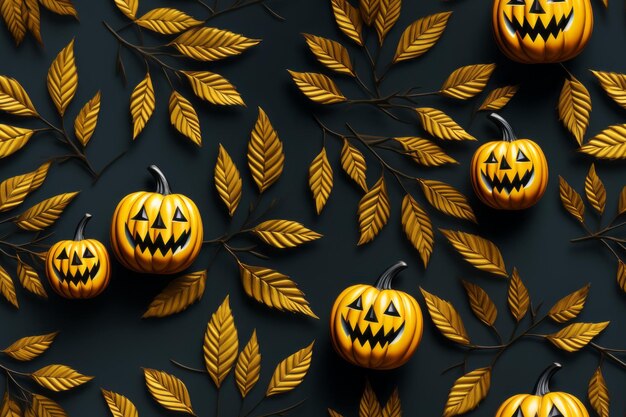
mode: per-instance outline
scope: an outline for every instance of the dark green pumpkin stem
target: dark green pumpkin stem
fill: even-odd
[[[381,290],[386,290],[391,289],[391,285],[393,280],[398,273],[403,270],[407,268],[407,264],[403,261],[399,261],[391,266],[383,272],[375,283],[375,287]]]
[[[147,169],[153,176],[156,182],[156,192],[164,195],[168,195],[172,193],[168,182],[165,176],[161,170],[155,165],[150,165]]]
[[[517,138],[510,124],[502,117],[496,113],[490,113],[488,116],[490,120],[496,124],[501,130],[503,138],[503,140],[510,142],[517,140]]]
[[[555,362],[547,368],[544,371],[539,378],[535,386],[534,395],[542,396],[550,392],[549,385],[551,379],[556,372],[562,368],[561,364]]]
[[[84,239],[84,230],[87,224],[92,217],[92,215],[88,213],[86,213],[78,224],[75,233],[74,240],[76,241],[80,241]]]

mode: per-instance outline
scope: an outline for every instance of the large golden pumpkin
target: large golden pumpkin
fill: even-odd
[[[497,209],[518,210],[527,208],[537,203],[545,192],[548,181],[548,166],[546,158],[538,144],[529,139],[517,139],[511,127],[506,120],[497,114],[493,113],[488,116],[502,129],[503,140],[487,142],[477,149],[471,161],[470,175],[473,187],[479,198],[486,204]]]
[[[104,245],[98,240],[84,238],[84,228],[92,216],[87,213],[77,225],[74,240],[63,240],[56,243],[48,250],[46,257],[46,274],[50,284],[54,291],[63,297],[73,299],[83,299],[92,298],[100,294],[108,286],[110,277],[110,261],[108,253]]]
[[[415,351],[421,339],[423,330],[423,316],[417,301],[409,294],[391,288],[392,281],[398,272],[406,268],[406,263],[400,261],[386,270],[376,282],[374,286],[362,284],[352,286],[344,290],[337,298],[332,309],[330,324],[332,342],[335,349],[346,361],[358,366],[380,370],[397,368],[407,362]]]
[[[588,412],[583,404],[578,398],[571,394],[563,392],[550,392],[549,383],[551,378],[561,367],[559,363],[554,363],[543,372],[538,381],[535,388],[534,394],[521,394],[515,395],[506,400],[500,407],[496,413],[496,417],[589,417]]]
[[[518,62],[531,64],[536,63],[553,63],[566,61],[576,56],[583,50],[591,35],[593,27],[593,14],[590,0],[494,0],[492,19],[494,35],[498,45],[504,54],[511,59]]]
[[[118,260],[126,267],[137,272],[163,274],[177,273],[189,267],[194,261],[201,250],[203,239],[203,224],[198,208],[192,200],[181,194],[173,194],[166,178],[159,168],[152,164],[148,169],[154,177],[157,185],[156,192],[146,192],[142,191],[129,194],[120,201],[113,216],[111,227],[111,241],[114,252]]]

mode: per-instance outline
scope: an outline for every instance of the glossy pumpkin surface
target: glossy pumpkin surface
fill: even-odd
[[[415,351],[421,339],[423,330],[423,316],[417,301],[409,294],[391,288],[392,280],[398,272],[406,267],[405,262],[398,262],[383,273],[374,286],[362,284],[352,286],[344,290],[335,301],[332,311],[330,322],[332,342],[335,349],[344,359],[355,365],[367,368],[384,370],[396,368],[407,362]]]
[[[593,14],[590,0],[494,0],[492,20],[495,39],[500,48],[506,56],[515,61],[523,63],[552,63],[566,61],[576,56],[583,50],[591,35],[593,27]]]
[[[198,208],[192,200],[181,194],[173,194],[165,177],[158,167],[152,165],[148,169],[153,175],[157,184],[157,192],[146,192],[142,191],[129,194],[120,201],[113,216],[111,227],[111,241],[115,256],[126,267],[137,272],[163,274],[177,273],[189,267],[194,261],[201,250],[203,237],[203,224]]]
[[[492,113],[489,117],[498,124],[502,130],[503,140],[487,142],[477,149],[471,161],[470,175],[473,187],[478,197],[486,204],[496,209],[517,210],[528,208],[537,203],[543,195],[547,187],[548,179],[548,165],[545,155],[537,143],[529,139],[517,139],[510,125],[499,115]]]
[[[108,253],[104,245],[98,240],[84,238],[84,228],[91,217],[90,213],[85,215],[77,227],[74,239],[59,241],[51,247],[46,256],[46,274],[50,284],[54,291],[63,297],[71,299],[83,299],[92,298],[100,294],[108,286],[110,278],[110,261]]]

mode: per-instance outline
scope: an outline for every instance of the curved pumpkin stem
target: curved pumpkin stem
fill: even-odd
[[[537,382],[535,387],[535,391],[534,395],[542,396],[550,392],[549,383],[554,374],[562,368],[561,364],[555,362],[547,368],[544,371],[539,378]]]
[[[150,165],[147,169],[153,176],[156,182],[156,192],[164,195],[168,195],[172,193],[168,182],[165,176],[161,170],[155,165]]]
[[[502,117],[496,113],[490,113],[488,116],[490,120],[496,124],[501,130],[503,138],[503,140],[510,142],[517,140],[517,138],[510,124]]]
[[[381,290],[386,290],[391,289],[391,284],[396,275],[401,271],[407,268],[408,265],[403,261],[399,261],[391,266],[383,272],[375,283],[375,287]]]
[[[84,234],[84,230],[87,224],[92,217],[92,215],[88,213],[86,213],[78,224],[75,233],[74,240],[76,241],[80,241],[84,239],[85,239]]]

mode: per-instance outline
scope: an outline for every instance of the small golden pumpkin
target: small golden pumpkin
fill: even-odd
[[[559,363],[554,363],[544,371],[540,377],[536,385],[534,395],[528,394],[521,394],[515,395],[504,401],[496,413],[496,417],[589,417],[588,412],[583,404],[578,398],[571,394],[563,392],[550,392],[549,387],[550,378],[562,367]]]
[[[548,166],[546,158],[538,144],[529,139],[517,139],[511,127],[506,120],[497,114],[493,113],[488,116],[502,129],[503,140],[488,142],[478,148],[471,161],[470,176],[475,192],[484,203],[496,209],[517,210],[528,208],[537,203],[543,195],[547,187],[548,179]]]
[[[110,278],[110,261],[108,253],[104,245],[98,240],[84,238],[84,228],[92,216],[87,212],[79,223],[76,229],[74,240],[62,240],[53,245],[49,250],[46,256],[46,274],[50,284],[54,291],[61,296],[70,299],[85,299],[92,298],[98,295],[108,286]]]
[[[418,303],[410,294],[390,288],[392,281],[398,272],[406,268],[407,264],[401,261],[388,268],[379,278],[374,286],[362,284],[352,286],[344,290],[337,298],[332,309],[330,324],[332,342],[335,349],[344,359],[355,365],[367,368],[383,370],[396,368],[407,362],[415,351],[421,339],[423,330],[423,316]]]
[[[591,35],[593,27],[593,13],[590,0],[494,0],[492,19],[494,35],[497,43],[504,54],[511,59],[518,62],[530,64],[537,63],[553,63],[566,61],[578,55],[585,47]]]
[[[189,267],[197,257],[202,247],[203,239],[203,224],[198,208],[192,200],[181,194],[172,194],[168,181],[157,166],[153,165],[147,168],[156,180],[156,192],[146,192],[142,191],[129,194],[120,201],[114,213],[111,226],[111,240],[114,253],[119,261],[126,267],[137,272],[163,274],[171,274],[179,272]]]

